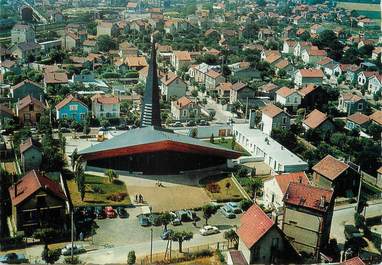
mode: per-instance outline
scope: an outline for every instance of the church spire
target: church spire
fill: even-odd
[[[146,81],[146,85],[144,95],[144,99],[142,107],[141,118],[141,127],[154,126],[161,127],[160,108],[160,102],[159,100],[160,96],[159,91],[157,70],[156,55],[156,50],[155,43],[152,39],[152,46],[151,57],[149,65],[148,73]]]

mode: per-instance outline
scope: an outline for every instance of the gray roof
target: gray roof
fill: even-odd
[[[134,129],[133,129],[112,138],[106,141],[97,144],[79,151],[79,155],[88,154],[103,151],[121,148],[134,146],[165,141],[170,141],[203,147],[234,153],[238,153],[238,152],[225,148],[187,136],[174,133],[172,130],[169,130],[152,126]]]

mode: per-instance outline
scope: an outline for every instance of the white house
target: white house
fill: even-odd
[[[312,47],[305,49],[301,52],[301,57],[303,62],[307,64],[314,64],[322,60],[327,54],[325,50],[319,50],[317,47],[313,46]]]
[[[178,77],[176,73],[167,73],[161,80],[161,93],[164,97],[166,101],[168,101],[172,99],[176,100],[181,97],[186,95],[187,88],[187,84],[180,78]]]
[[[184,96],[175,101],[172,101],[171,106],[171,113],[175,120],[182,121],[186,121],[192,119],[196,119],[199,117],[200,113],[200,108],[197,103],[193,102],[190,98]]]
[[[189,52],[187,51],[174,51],[172,55],[171,62],[175,69],[175,70],[179,70],[183,67],[187,67],[191,65],[191,57]]]
[[[296,72],[294,82],[297,87],[302,87],[308,84],[322,85],[324,75],[321,69],[300,69],[300,70]]]
[[[285,40],[283,44],[283,46],[282,53],[287,54],[293,54],[294,52],[294,50],[297,44],[297,42],[292,40]]]
[[[296,57],[300,57],[303,50],[305,48],[312,46],[312,43],[310,42],[298,42],[294,48],[293,55]]]
[[[297,90],[291,89],[287,87],[283,87],[276,91],[276,101],[286,107],[291,107],[295,109],[301,104],[301,101],[302,97],[300,93]]]
[[[269,179],[264,181],[263,196],[263,202],[266,207],[275,209],[280,213],[284,205],[283,200],[284,196],[290,182],[297,182],[305,184],[310,184],[309,180],[304,172],[295,172],[291,173],[276,175]]]
[[[93,115],[97,118],[119,118],[120,116],[120,103],[118,97],[111,96],[107,95],[103,95],[98,94],[96,95],[95,95],[91,98],[92,102],[92,111]]]
[[[208,91],[216,90],[216,87],[221,83],[225,82],[225,80],[224,76],[220,73],[213,70],[208,70],[205,77],[205,86]]]
[[[274,140],[268,135],[258,129],[251,129],[248,124],[233,124],[233,133],[238,144],[239,144],[249,152],[254,159],[258,161],[262,161],[268,165],[269,165],[273,172],[293,172],[304,171],[308,169],[308,164],[296,155]]]
[[[369,79],[368,88],[368,93],[372,95],[382,90],[382,75],[375,75]]]
[[[358,75],[357,79],[358,83],[359,86],[363,86],[368,83],[369,79],[378,74],[378,72],[372,71],[361,71]]]
[[[270,136],[273,129],[289,129],[290,127],[290,115],[278,107],[272,104],[268,104],[261,110],[262,112],[262,117],[261,121],[262,131]]]

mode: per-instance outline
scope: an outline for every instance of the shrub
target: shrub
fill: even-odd
[[[91,187],[94,193],[101,194],[105,193],[104,192],[104,191],[100,185],[92,185]]]
[[[211,254],[213,254],[211,250],[207,249],[203,249],[205,250],[200,250],[196,252],[192,253],[192,257],[194,258],[209,257],[213,255]]]
[[[41,228],[43,229],[38,229],[32,234],[33,238],[37,239],[45,243],[46,243],[61,236],[61,233],[52,228]]]
[[[108,196],[107,195],[107,199],[112,201],[119,202],[124,200],[124,199],[127,195],[127,193],[125,192],[118,192],[120,193],[115,193]]]
[[[73,259],[70,257],[65,257],[64,262],[66,264],[79,264],[81,263],[78,256],[74,256]]]
[[[220,186],[218,184],[214,183],[211,183],[207,184],[206,188],[209,192],[214,193],[219,193],[220,191]]]
[[[225,258],[223,254],[221,253],[220,249],[217,249],[216,252],[217,257],[218,256],[221,263],[224,263],[225,262]]]
[[[130,265],[131,265],[135,264],[136,260],[136,256],[134,251],[130,251],[128,254],[128,259],[127,263]]]

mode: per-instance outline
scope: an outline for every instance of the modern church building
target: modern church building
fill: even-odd
[[[94,145],[79,152],[87,163],[87,166],[103,168],[109,168],[145,174],[179,174],[188,171],[214,167],[226,167],[228,159],[234,159],[242,155],[238,152],[211,144],[191,137],[177,134],[170,130],[161,127],[159,93],[156,59],[156,54],[155,45],[153,44],[142,109],[141,118],[141,127],[139,128],[130,130],[107,141]]]

